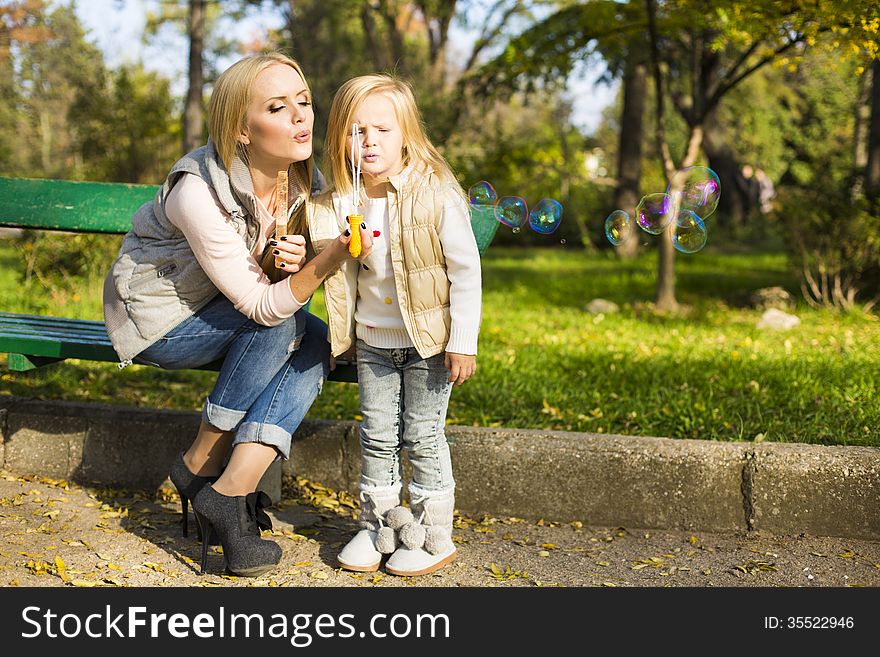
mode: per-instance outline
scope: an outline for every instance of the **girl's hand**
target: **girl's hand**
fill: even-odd
[[[284,235],[276,239],[270,240],[269,244],[275,257],[275,266],[286,272],[297,272],[305,262],[306,258],[306,238],[302,235]]]
[[[462,384],[474,374],[476,370],[476,355],[467,355],[449,352],[446,352],[445,356],[444,365],[450,372],[450,376],[448,382],[453,383],[458,386]]]
[[[338,360],[344,362],[351,363],[355,361],[356,355],[356,346],[352,346],[352,347],[342,354],[338,356]],[[335,370],[337,363],[337,357],[333,357],[331,353],[329,367],[330,371]]]

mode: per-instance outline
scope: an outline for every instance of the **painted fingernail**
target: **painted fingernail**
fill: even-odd
[[[365,270],[369,271],[369,267],[364,264],[365,265],[362,265]]]
[[[272,246],[277,246],[278,244],[278,242],[274,240],[270,240],[269,243]]]
[[[365,223],[363,222],[362,222],[360,227],[365,230],[367,229],[365,228],[367,228]]]
[[[379,230],[374,230],[373,233],[373,237],[379,237],[381,233],[380,232]]]
[[[282,268],[286,268],[286,267],[285,263],[280,263],[279,267]]]
[[[276,249],[274,249],[273,252],[274,255],[278,255],[280,254],[280,250]]]
[[[287,241],[287,236],[281,236],[280,239],[282,241]]]
[[[351,234],[349,229],[345,229],[347,230],[344,232],[344,234],[347,238]]]

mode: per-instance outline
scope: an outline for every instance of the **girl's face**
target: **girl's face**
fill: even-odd
[[[364,174],[375,179],[383,179],[400,173],[404,167],[403,136],[392,102],[382,93],[373,93],[365,98],[353,115],[352,121],[359,126],[359,135],[362,151],[361,169]],[[349,154],[351,146],[351,136],[349,133],[348,142]]]
[[[309,93],[303,80],[294,68],[283,64],[273,64],[260,72],[254,82],[244,130],[240,139],[247,147],[249,161],[252,167],[271,170],[286,170],[290,163],[307,160],[312,154],[312,136],[314,113]]]

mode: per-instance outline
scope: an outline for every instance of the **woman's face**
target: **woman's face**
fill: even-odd
[[[314,121],[314,114],[310,95],[303,80],[294,68],[284,64],[274,64],[260,72],[254,82],[246,119],[246,128],[240,139],[247,147],[249,162],[252,167],[270,170],[284,170],[293,162],[306,160],[312,153],[312,133]]]

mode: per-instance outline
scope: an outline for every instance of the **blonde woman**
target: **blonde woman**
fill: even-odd
[[[203,537],[219,537],[230,572],[253,577],[274,567],[281,557],[279,545],[259,535],[267,517],[259,510],[263,500],[253,491],[273,459],[289,457],[291,437],[321,388],[328,366],[326,326],[301,308],[328,273],[347,259],[348,235],[335,235],[320,255],[306,260],[305,207],[310,194],[321,187],[320,173],[313,176],[312,137],[314,115],[309,87],[298,64],[280,53],[243,58],[223,73],[215,84],[209,107],[209,143],[176,162],[153,202],[143,205],[137,212],[105,282],[104,311],[108,334],[123,364],[138,362],[170,369],[197,367],[223,358],[218,379],[203,408],[201,425],[193,443],[172,465],[171,478],[181,494],[185,533],[190,499]],[[276,180],[279,171],[288,171],[290,208],[286,235],[275,236]],[[207,540],[203,541],[202,572],[206,571]]]
[[[452,385],[460,385],[474,374],[481,312],[481,276],[479,256],[464,195],[446,162],[426,136],[411,88],[405,82],[383,75],[367,75],[347,81],[335,95],[329,117],[326,156],[334,191],[315,199],[309,219],[309,231],[318,248],[344,228],[349,215],[363,215],[363,227],[373,238],[372,251],[346,262],[324,282],[332,356],[337,357],[356,351],[361,407],[361,528],[337,557],[346,570],[377,571],[383,554],[391,554],[384,566],[389,573],[408,577],[433,572],[455,559],[457,551],[451,539],[454,504],[454,478],[444,426]],[[402,489],[400,451],[406,448],[414,473],[409,489],[411,509],[400,507]]]

